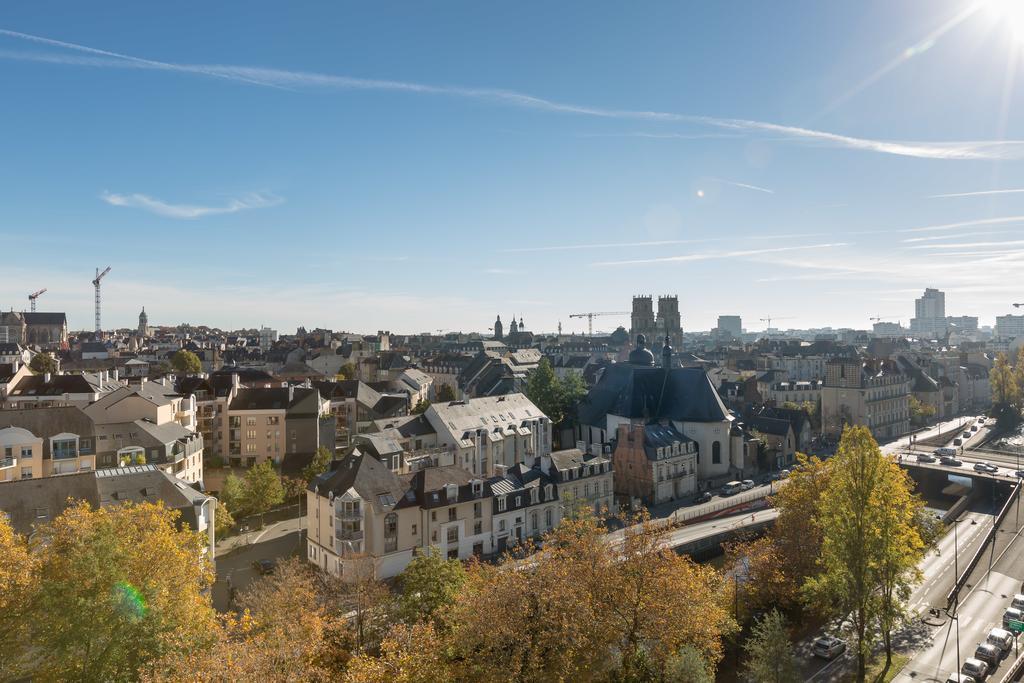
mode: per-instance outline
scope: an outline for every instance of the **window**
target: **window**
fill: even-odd
[[[385,518],[384,524],[385,546],[385,552],[394,552],[397,548],[397,513],[389,513]]]
[[[478,519],[482,517],[482,504],[479,502],[475,502],[473,509],[474,514],[474,518]]]
[[[255,440],[256,438],[256,430],[247,430],[246,434],[246,438],[251,440]]]
[[[712,443],[712,464],[721,464],[721,443],[717,440]]]
[[[437,519],[437,517],[436,510],[432,510],[431,513],[431,521],[436,521]]]
[[[474,523],[474,535],[480,535],[482,532],[482,521],[478,521]]]
[[[13,457],[13,447],[5,447],[4,454],[5,459],[9,459]]]
[[[545,524],[546,528],[551,528],[553,524],[552,515],[552,511],[550,508],[545,511]]]
[[[499,532],[504,532],[506,529],[506,522],[504,519],[500,520],[499,521]]]
[[[457,517],[457,509],[454,507],[450,507],[448,510],[448,518],[449,522],[456,521]]]
[[[498,511],[506,511],[506,500],[504,496],[502,496],[497,499]]]
[[[530,494],[530,499],[531,504],[537,504],[539,495],[539,488],[532,488]]]
[[[52,441],[52,455],[54,459],[58,459],[73,458],[77,456],[75,440],[70,439],[66,440]]]
[[[32,467],[21,467],[21,479],[32,479]]]
[[[458,543],[459,537],[459,529],[456,525],[448,528],[446,534],[448,544]]]
[[[267,419],[267,425],[278,425],[279,423],[279,417],[277,416],[269,416]]]
[[[35,508],[35,518],[40,520],[48,518],[48,507],[43,507],[41,508]]]
[[[538,529],[538,514],[535,510],[531,515],[530,520],[531,527],[531,531],[536,532]]]
[[[412,524],[411,527],[411,534],[415,536],[418,532],[417,524]]]
[[[246,420],[246,425],[250,427],[252,427],[256,425],[256,418],[254,417],[247,417]]]

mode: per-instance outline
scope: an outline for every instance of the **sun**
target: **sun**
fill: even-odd
[[[1024,0],[987,0],[985,4],[988,11],[996,20],[1007,28],[1018,43],[1024,45]]]

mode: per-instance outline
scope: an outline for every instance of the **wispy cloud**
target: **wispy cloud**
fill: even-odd
[[[986,236],[999,234],[1014,233],[1018,231],[1006,230],[987,230],[983,231],[974,231],[966,233],[934,235],[925,237],[917,237],[904,239],[900,241],[905,244],[956,239],[963,239],[972,238],[984,235]]]
[[[498,275],[504,275],[519,274],[524,272],[520,270],[496,267],[492,267],[484,270],[483,271],[484,274]]]
[[[720,178],[712,178],[713,181],[733,186],[739,188],[751,190],[769,194],[775,194],[775,191],[770,189],[750,184],[733,181]]]
[[[644,241],[604,243],[584,243],[560,245],[509,248],[498,250],[504,253],[539,252],[584,250],[614,248],[633,248],[711,243],[717,242],[743,240],[774,240],[825,236],[829,233],[797,233],[789,234],[735,235],[728,237],[670,240]]]
[[[899,229],[894,231],[886,230],[880,230],[851,233],[852,234],[876,234],[893,232],[904,233],[931,232],[953,230],[960,228],[984,225],[997,225],[1024,222],[1024,215],[977,219],[965,221],[912,228]]]
[[[1009,246],[1019,246],[1024,245],[1024,240],[1010,240],[1012,241],[989,242],[976,242],[954,243],[937,244],[917,245],[909,247],[910,249],[929,250],[958,249],[970,249],[1001,248]]]
[[[573,104],[504,89],[430,85],[405,81],[366,79],[318,73],[243,66],[188,64],[152,60],[1,28],[0,35],[80,53],[89,57],[71,60],[33,52],[18,53],[6,52],[0,57],[103,67],[150,69],[198,75],[275,88],[322,88],[391,91],[466,98],[543,111],[619,120],[693,124],[743,133],[767,133],[787,139],[832,147],[927,159],[969,160],[1024,159],[1024,141],[1012,140],[935,142],[879,140],[850,136],[800,127],[738,118],[722,118],[648,110],[614,109]]]
[[[121,194],[105,192],[99,196],[104,201],[114,206],[143,209],[162,216],[183,219],[194,219],[212,215],[229,214],[244,210],[271,207],[282,203],[284,199],[266,194],[254,193],[241,198],[232,199],[226,204],[219,206],[209,206],[185,204],[171,204],[144,194]]]
[[[578,137],[589,138],[619,138],[623,137],[630,138],[668,139],[683,140],[726,139],[734,139],[744,137],[740,134],[720,133],[676,133],[630,132],[616,133],[583,133],[578,135]]]
[[[665,257],[598,262],[592,263],[593,266],[617,266],[662,263],[674,263],[736,258],[742,258],[786,252],[819,249],[824,249],[848,246],[847,242],[819,244],[759,249],[696,253]]]
[[[926,198],[956,198],[1011,194],[1017,194],[1024,193],[1024,188],[1018,189],[1003,189],[980,191],[954,193],[930,195]]]

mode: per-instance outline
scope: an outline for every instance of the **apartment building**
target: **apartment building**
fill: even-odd
[[[610,452],[604,452],[598,445],[593,445],[588,452],[580,448],[560,450],[541,458],[540,468],[549,475],[557,488],[564,515],[571,515],[587,509],[596,516],[615,513],[613,466]]]
[[[397,475],[377,459],[356,448],[342,459],[333,462],[331,470],[315,478],[307,489],[307,561],[345,580],[371,575],[379,579],[394,577],[403,571],[416,553],[438,552],[451,559],[468,559],[472,554],[483,555],[492,552],[492,509],[489,491],[482,480],[457,467],[433,467],[406,475]]]
[[[552,428],[550,419],[522,393],[511,394],[432,404],[423,415],[435,430],[438,446],[453,449],[455,453],[454,464],[478,476],[488,477],[496,474],[496,466],[512,467],[521,463],[532,465],[536,459],[551,453],[552,443]]]
[[[822,389],[821,413],[823,434],[832,438],[838,438],[846,424],[866,425],[876,439],[896,438],[910,430],[909,398],[911,387],[911,378],[904,374],[895,361],[873,359],[864,362],[852,359],[835,359],[827,364],[825,383]]]
[[[329,417],[327,401],[322,400],[317,388],[288,386],[268,388],[236,389],[228,405],[220,437],[221,443],[226,443],[228,460],[234,466],[252,467],[266,460],[281,464],[287,454],[313,454],[322,442],[319,423],[321,417]],[[334,445],[332,439],[327,445]]]
[[[0,430],[0,482],[24,479],[39,478],[43,476],[43,440],[25,429],[11,426]]]
[[[124,387],[116,371],[112,373],[104,371],[96,373],[70,374],[22,374],[8,389],[3,397],[2,408],[49,407],[71,405],[83,407],[98,400],[108,393]]]
[[[556,527],[561,521],[563,514],[563,504],[559,497],[555,480],[537,464],[534,468],[519,464],[501,475],[488,479],[486,483],[491,495],[493,536],[492,545],[494,552],[499,554],[520,544],[531,538],[536,539]]]

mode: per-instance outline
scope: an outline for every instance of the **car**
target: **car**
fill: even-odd
[[[972,433],[969,431],[964,431],[962,434],[962,438],[965,439],[969,439],[972,437]]]
[[[1012,650],[1014,646],[1014,635],[1009,631],[999,628],[993,628],[989,633],[985,642],[999,647],[1002,653],[1002,657],[1006,657]]]
[[[845,652],[846,648],[846,642],[833,636],[822,636],[814,640],[812,647],[812,654],[817,657],[830,660]]]
[[[1011,607],[1019,610],[1024,611],[1024,594],[1020,593],[1014,595],[1011,602]]]
[[[922,453],[917,455],[917,461],[920,463],[933,463],[937,460],[933,455],[927,454]]]
[[[993,464],[989,463],[988,468],[988,472],[994,474],[998,474],[999,470],[999,468]]]
[[[262,575],[271,575],[276,571],[277,563],[274,559],[260,559],[253,562],[253,568]]]
[[[978,644],[974,654],[974,658],[979,659],[986,663],[991,668],[996,667],[1003,657],[1003,652],[1001,648],[988,642]]]
[[[1004,629],[1009,630],[1010,621],[1024,621],[1024,612],[1016,608],[1011,607],[1006,609],[1002,617],[1002,625]]]
[[[741,482],[741,490],[745,491],[754,488],[755,484],[753,480],[746,479]]]
[[[1017,477],[1022,478],[1024,478],[1024,470],[1017,470],[1015,473]]]
[[[978,429],[979,428],[977,424],[971,426],[971,432],[976,432]]]
[[[706,503],[712,500],[713,496],[712,492],[706,491],[700,495],[694,500],[695,504],[701,504]]]
[[[963,464],[960,460],[952,456],[942,456],[940,460],[941,464],[946,466],[959,467]]]
[[[989,668],[988,664],[981,660],[973,657],[968,657],[963,663],[961,669],[961,673],[970,676],[976,680],[984,680],[988,672]]]
[[[977,683],[977,681],[971,676],[960,673],[950,673],[945,682],[946,683]]]
[[[727,483],[722,487],[720,495],[725,496],[729,496],[734,495],[742,490],[742,486],[741,482],[737,481],[732,481]]]
[[[953,456],[957,455],[957,450],[953,448],[949,447],[940,447],[934,451],[934,454],[939,457],[944,456]]]
[[[953,440],[954,447],[955,446],[962,446],[963,442],[963,438],[958,437]]]
[[[781,479],[787,479],[790,475],[790,470],[786,469],[783,469],[778,472],[778,478]]]
[[[974,464],[973,469],[977,472],[991,472],[993,466],[986,462],[982,461]]]

